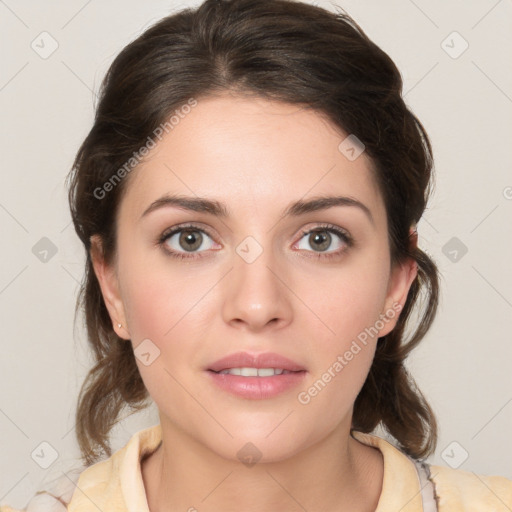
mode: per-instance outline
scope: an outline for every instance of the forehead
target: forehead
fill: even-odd
[[[197,100],[197,104],[185,115],[173,118],[173,128],[158,141],[145,160],[131,173],[122,208],[128,209],[134,215],[140,215],[149,203],[170,192],[219,199],[234,210],[250,210],[258,213],[282,210],[285,203],[312,196],[337,194],[352,197],[366,204],[377,218],[383,214],[384,208],[371,166],[371,161],[364,152],[354,160],[349,160],[338,146],[349,136],[318,112],[298,106],[254,97],[250,98],[225,94]]]

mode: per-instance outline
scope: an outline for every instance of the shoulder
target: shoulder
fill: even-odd
[[[59,470],[63,466],[58,466],[52,471],[50,471],[36,487],[37,491],[22,509],[14,508],[8,505],[0,505],[0,512],[65,512],[69,509],[67,507],[75,490],[77,481],[85,467],[81,465],[65,471]]]
[[[502,476],[477,474],[473,472],[436,465],[430,465],[430,477],[434,484],[438,502],[439,512],[477,511],[508,512],[512,509],[512,480]]]
[[[161,441],[161,427],[159,423],[136,432],[128,442],[109,457],[86,467],[82,466],[66,472],[57,470],[53,472],[60,477],[53,480],[45,487],[38,486],[39,492],[33,497],[25,508],[21,510],[5,505],[0,505],[0,512],[83,512],[87,511],[96,512],[100,510],[112,512],[126,509],[125,503],[129,503],[132,510],[142,510],[146,508],[146,497],[140,471],[140,462],[143,457],[157,448]]]
[[[0,512],[67,512],[67,503],[60,498],[45,491],[39,491],[32,497],[24,509],[16,509],[6,505],[0,505]]]
[[[20,511],[13,509],[7,508],[6,512],[28,512],[67,512],[67,503],[60,497],[54,495],[47,491],[39,491],[32,498],[24,509]],[[4,512],[4,508],[0,508],[0,512]]]

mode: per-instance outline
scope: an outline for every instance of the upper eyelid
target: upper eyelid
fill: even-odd
[[[199,223],[191,222],[192,223],[179,224],[164,230],[160,238],[164,241],[182,230],[193,229],[206,233],[212,239],[214,235],[206,228]],[[318,225],[307,228],[301,228],[295,236],[304,236],[309,233],[316,230],[339,231],[351,240],[352,236],[348,230],[330,223],[316,223]],[[339,236],[336,232],[335,234]]]
[[[178,233],[182,231],[189,230],[195,230],[203,232],[207,235],[213,240],[214,239],[214,235],[210,233],[209,229],[201,226],[200,224],[194,223],[187,223],[183,224],[179,224],[166,229],[162,233],[158,238],[159,243],[163,244],[172,237]]]

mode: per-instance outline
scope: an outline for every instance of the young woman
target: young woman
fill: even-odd
[[[188,9],[161,20],[119,53],[104,79],[94,125],[78,152],[70,180],[70,205],[75,228],[87,251],[86,271],[81,296],[90,344],[97,361],[82,388],[76,418],[77,437],[86,468],[55,498],[51,510],[129,512],[308,510],[336,512],[503,511],[512,510],[512,480],[429,465],[423,460],[435,450],[437,429],[434,414],[403,365],[406,357],[424,336],[434,319],[438,297],[437,267],[417,245],[416,225],[425,209],[432,182],[432,151],[426,132],[401,99],[401,76],[392,61],[349,17],[306,4],[284,0],[207,0],[195,10]],[[122,409],[140,410],[153,401],[158,407],[160,423],[136,433],[123,448],[112,454],[108,436]],[[372,433],[380,426],[390,435],[389,441]]]

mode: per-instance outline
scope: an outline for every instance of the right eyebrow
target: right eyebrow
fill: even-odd
[[[224,204],[219,201],[203,198],[175,195],[166,195],[151,203],[151,204],[144,212],[141,217],[141,218],[153,211],[160,208],[168,206],[173,206],[180,209],[211,214],[212,215],[224,218],[228,217],[229,215],[227,208]]]

